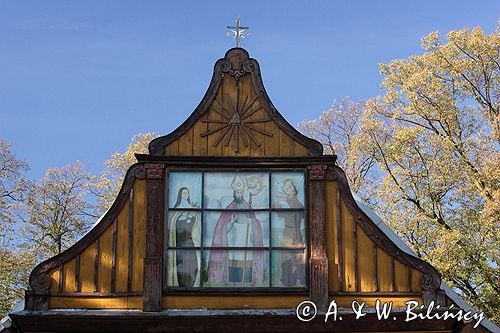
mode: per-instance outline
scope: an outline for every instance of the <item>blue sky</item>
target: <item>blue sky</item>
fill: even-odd
[[[198,1],[0,1],[0,137],[12,143],[15,154],[33,166],[29,176],[40,178],[48,167],[59,167],[81,159],[97,172],[114,151],[125,149],[134,133],[149,131],[166,134],[173,130],[194,110],[208,87],[215,61],[234,45],[234,40],[226,36],[226,26],[240,16],[243,24],[250,26],[251,36],[241,43],[259,62],[265,86],[275,106],[293,124],[316,117],[330,106],[332,99],[373,97],[380,93],[379,63],[420,53],[420,38],[432,31],[446,32],[465,27],[481,26],[488,34],[495,29],[500,7],[498,1],[265,1]]]

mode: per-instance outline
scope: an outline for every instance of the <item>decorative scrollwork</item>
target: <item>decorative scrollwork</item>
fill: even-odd
[[[141,164],[134,172],[134,176],[138,179],[145,179],[147,175],[145,168]]]
[[[36,273],[35,274],[35,270],[33,273],[31,277],[30,275],[29,283],[31,287],[34,291],[41,292],[48,291],[50,287],[52,282],[52,278],[45,272]]]
[[[327,168],[327,165],[310,165],[309,167],[308,165],[309,176],[309,180],[324,180]]]
[[[420,280],[420,284],[423,290],[428,291],[435,291],[439,287],[438,283],[440,282],[435,281],[434,277],[430,274],[428,273],[426,273],[422,275]]]
[[[159,179],[163,177],[163,170],[165,166],[164,164],[160,164],[156,163],[158,164],[145,164],[144,169],[145,167],[146,173],[146,177],[152,179]]]

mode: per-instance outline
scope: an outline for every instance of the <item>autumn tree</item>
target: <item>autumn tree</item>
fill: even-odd
[[[25,198],[28,183],[24,174],[30,169],[28,165],[25,161],[19,160],[11,150],[11,144],[6,142],[0,138],[0,319],[9,310],[10,310],[23,295],[22,291],[26,286],[29,270],[33,262],[32,256],[22,245],[18,244],[13,236],[15,232],[15,217],[18,206]]]
[[[133,136],[130,143],[124,153],[115,152],[109,160],[105,161],[105,169],[101,176],[97,177],[95,192],[94,194],[97,196],[97,209],[101,212],[105,212],[111,205],[118,194],[123,180],[128,169],[132,165],[137,162],[134,154],[148,153],[148,146],[151,140],[159,136],[153,132],[149,132],[147,133],[139,133]]]
[[[23,225],[22,231],[26,242],[39,251],[43,257],[49,257],[60,253],[84,234],[89,229],[99,216],[96,212],[93,202],[93,177],[81,162],[61,168],[54,168],[48,169],[43,178],[39,181],[32,183],[29,189],[28,197],[22,208],[20,215]]]
[[[500,127],[500,87],[499,83],[500,65],[500,33],[499,29],[488,35],[478,28],[450,32],[443,43],[436,31],[422,39],[423,54],[397,60],[381,65],[383,95],[368,101],[358,108],[363,113],[356,112],[354,118],[336,105],[321,117],[328,119],[328,113],[337,115],[323,125],[306,130],[328,146],[332,146],[340,158],[351,182],[358,181],[357,188],[366,187],[366,183],[378,182],[372,202],[378,203],[375,209],[421,257],[435,266],[445,280],[473,305],[485,311],[492,320],[499,322],[498,309],[500,305],[499,249],[498,230],[500,218]],[[324,135],[325,129],[342,127],[355,122],[354,130],[341,131],[345,136],[339,142],[352,142],[351,134],[359,140],[348,153],[353,158],[343,157],[343,150],[330,143],[330,139]],[[365,160],[376,162],[362,178],[356,178],[348,173],[364,171]]]

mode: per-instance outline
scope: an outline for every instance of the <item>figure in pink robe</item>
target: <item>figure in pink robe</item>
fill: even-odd
[[[238,282],[242,283],[249,282],[251,287],[257,284],[262,284],[264,280],[264,263],[263,250],[237,250],[240,251],[247,251],[251,253],[251,259],[247,258],[243,263],[249,263],[250,267],[232,267],[230,263],[229,252],[226,248],[219,250],[212,250],[210,253],[208,267],[208,280],[216,282]],[[250,247],[263,247],[263,240],[262,229],[259,221],[253,212],[244,212],[240,213],[230,212],[222,212],[215,227],[214,235],[212,241],[212,247],[228,247],[228,232],[232,229],[231,223],[238,223],[237,219],[244,219],[245,223],[249,223],[247,230],[251,229],[251,235],[247,235],[247,239],[251,240],[251,244],[245,244]],[[245,186],[243,180],[239,177],[235,177],[232,183],[233,193],[233,201],[225,208],[229,210],[248,209],[252,209],[251,205],[243,198]]]

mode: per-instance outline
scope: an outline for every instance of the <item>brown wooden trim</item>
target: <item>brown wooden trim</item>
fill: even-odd
[[[76,333],[111,332],[120,332],[124,333],[135,332],[184,332],[253,333],[286,333],[293,332],[322,333],[327,332],[422,331],[450,331],[460,324],[457,319],[416,319],[410,322],[406,322],[406,313],[402,311],[391,313],[397,319],[378,320],[375,313],[369,313],[357,320],[353,312],[340,312],[339,315],[344,319],[335,321],[330,318],[325,324],[325,317],[319,314],[314,320],[307,322],[302,322],[298,320],[293,309],[275,310],[244,310],[198,311],[167,311],[156,313],[146,313],[139,311],[122,311],[118,310],[110,311],[97,310],[32,312],[24,311],[10,314],[15,326],[24,332],[72,332]]]
[[[336,155],[329,155],[302,157],[247,157],[235,156],[236,157],[219,156],[159,156],[144,154],[134,154],[140,163],[162,163],[167,168],[179,166],[180,167],[196,167],[200,168],[207,167],[213,168],[216,167],[240,167],[244,166],[245,168],[254,169],[273,167],[299,167],[304,168],[310,165],[323,164],[331,165],[335,163],[337,159]]]
[[[113,225],[112,247],[112,257],[111,278],[111,286],[110,288],[111,292],[115,292],[116,286],[116,260],[117,240],[117,223],[118,223],[117,219],[115,219]]]
[[[143,310],[148,312],[155,311],[161,311],[162,283],[163,223],[164,204],[165,190],[163,180],[165,172],[163,164],[146,164],[147,200],[146,246],[146,256],[144,259],[144,281]]]
[[[100,240],[98,237],[95,242],[95,247],[94,266],[94,292],[96,292],[99,290],[98,287],[99,264],[100,246]]]
[[[342,296],[363,297],[422,297],[422,294],[419,292],[329,292],[329,296]]]
[[[311,251],[309,262],[310,282],[310,295],[311,299],[321,311],[326,311],[328,307],[328,265],[326,235],[326,194],[325,177],[326,165],[312,165],[308,167],[308,194],[310,242],[309,247]]]
[[[52,297],[97,297],[95,298],[104,297],[122,297],[137,296],[141,296],[144,294],[141,292],[80,292],[76,293],[70,292],[49,292],[49,296]]]
[[[337,166],[330,166],[327,171],[326,178],[331,181],[337,181],[342,199],[354,219],[373,242],[380,248],[391,256],[391,258],[395,258],[404,264],[419,270],[424,273],[420,281],[423,291],[427,292],[425,297],[430,298],[437,298],[439,289],[441,282],[441,278],[437,270],[428,263],[403,251],[396,246],[363,211],[357,204],[351,193],[345,174],[342,169]]]
[[[260,287],[248,288],[196,288],[198,289],[178,288],[171,287],[163,290],[163,296],[180,295],[187,296],[185,295],[201,296],[199,295],[213,296],[268,296],[272,295],[281,296],[290,296],[294,295],[299,296],[301,295],[306,297],[310,295],[310,292],[308,288],[297,289],[287,288]]]
[[[120,210],[127,201],[128,194],[136,178],[141,175],[141,171],[144,167],[140,164],[135,164],[129,168],[124,181],[117,197],[111,207],[102,218],[99,223],[71,247],[59,254],[41,263],[34,268],[30,275],[29,282],[31,288],[35,291],[49,291],[52,278],[47,273],[60,265],[65,263],[81,253],[86,248],[94,242],[107,228],[117,216]],[[75,282],[78,288],[78,282]]]
[[[149,147],[149,153],[155,156],[159,156],[164,154],[165,147],[177,139],[191,128],[200,119],[206,114],[210,106],[214,100],[221,84],[224,73],[234,76],[237,80],[242,76],[250,73],[255,90],[261,104],[267,113],[269,118],[273,120],[281,130],[288,134],[291,138],[307,148],[309,156],[321,156],[323,153],[323,147],[321,143],[305,136],[298,131],[285,120],[273,105],[265,90],[260,72],[260,67],[258,63],[255,59],[249,58],[248,52],[241,48],[232,48],[226,52],[224,58],[220,59],[215,63],[213,75],[208,89],[200,103],[191,115],[175,130],[168,135],[157,138],[150,142]]]

